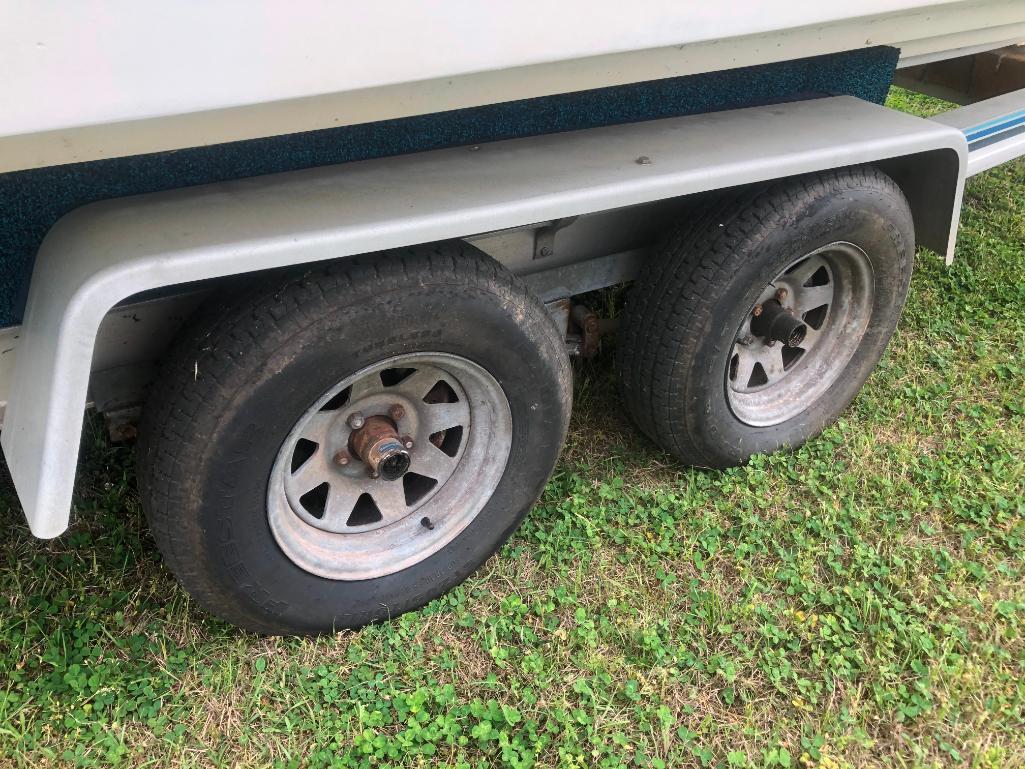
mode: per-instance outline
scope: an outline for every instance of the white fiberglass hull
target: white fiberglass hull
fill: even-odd
[[[880,45],[900,48],[902,64],[914,64],[1025,40],[1025,0],[735,0],[723,3],[689,0],[524,0],[501,4],[457,0],[435,3],[407,0],[361,5],[314,0],[246,3],[226,0],[187,7],[150,0],[85,0],[73,4],[43,0],[7,6],[0,20],[0,172],[305,131],[653,79],[735,68]]]

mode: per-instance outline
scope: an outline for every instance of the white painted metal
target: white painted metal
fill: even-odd
[[[726,5],[698,0],[519,0],[511,3],[399,0],[383,3],[343,3],[332,0],[259,1],[229,0],[182,4],[148,0],[34,0],[30,3],[7,2],[0,18],[0,172],[303,131],[695,73],[714,71],[878,45],[899,47],[905,63],[918,63],[1025,39],[1025,1],[1006,0],[736,0]]]
[[[53,538],[67,526],[94,340],[106,311],[129,295],[165,285],[463,236],[806,172],[931,151],[943,151],[954,158],[957,175],[948,243],[953,243],[967,151],[963,134],[957,130],[847,97],[832,98],[545,136],[361,162],[102,202],[76,210],[55,225],[41,247],[35,265],[2,440],[8,464],[33,533]]]
[[[1014,116],[1018,119],[1008,121],[1008,126],[1018,128],[991,137],[989,141],[980,141],[971,143],[966,175],[971,176],[1019,157],[1025,154],[1025,105],[1025,88],[944,113],[933,118],[936,122],[956,128],[969,135],[969,141],[976,129],[986,124],[998,121],[1002,116]]]

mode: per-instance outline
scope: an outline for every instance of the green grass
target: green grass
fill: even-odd
[[[578,368],[576,412],[564,458],[525,527],[479,573],[441,600],[387,624],[317,640],[266,639],[240,632],[197,611],[164,568],[148,535],[133,486],[131,449],[105,443],[95,422],[87,435],[72,531],[52,543],[31,539],[10,487],[0,491],[4,536],[0,554],[0,765],[377,766],[745,767],[1025,766],[1025,254],[1025,163],[978,177],[968,188],[957,263],[949,270],[932,254],[920,254],[908,306],[886,358],[843,420],[794,454],[759,457],[743,468],[714,473],[681,467],[636,434],[623,419],[612,383],[610,350]],[[922,113],[933,105],[898,91],[894,103]]]

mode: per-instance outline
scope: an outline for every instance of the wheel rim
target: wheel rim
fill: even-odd
[[[765,428],[785,422],[806,410],[838,380],[860,343],[870,321],[874,289],[872,267],[866,252],[851,243],[835,242],[794,260],[765,287],[737,330],[726,366],[725,387],[731,412],[743,423]]]
[[[383,576],[412,566],[440,550],[469,525],[491,497],[503,475],[511,451],[512,421],[508,400],[497,381],[481,367],[465,358],[444,353],[396,355],[359,371],[337,384],[302,415],[278,451],[268,486],[268,518],[273,535],[287,557],[306,571],[331,579],[353,581]]]

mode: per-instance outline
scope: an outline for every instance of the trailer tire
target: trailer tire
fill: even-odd
[[[754,454],[798,447],[836,419],[854,398],[878,362],[894,330],[908,290],[913,261],[914,227],[908,204],[898,185],[875,167],[859,167],[784,180],[711,200],[667,235],[633,286],[624,313],[617,357],[617,377],[627,410],[640,429],[666,451],[693,466],[720,468],[743,463]]]
[[[509,272],[470,245],[453,243],[341,260],[218,294],[199,310],[173,344],[145,410],[138,448],[140,489],[151,530],[168,566],[202,607],[239,626],[261,633],[313,634],[366,625],[424,605],[471,575],[513,533],[541,492],[561,450],[571,409],[571,375],[564,341],[542,303]],[[316,499],[303,489],[323,477]]]

